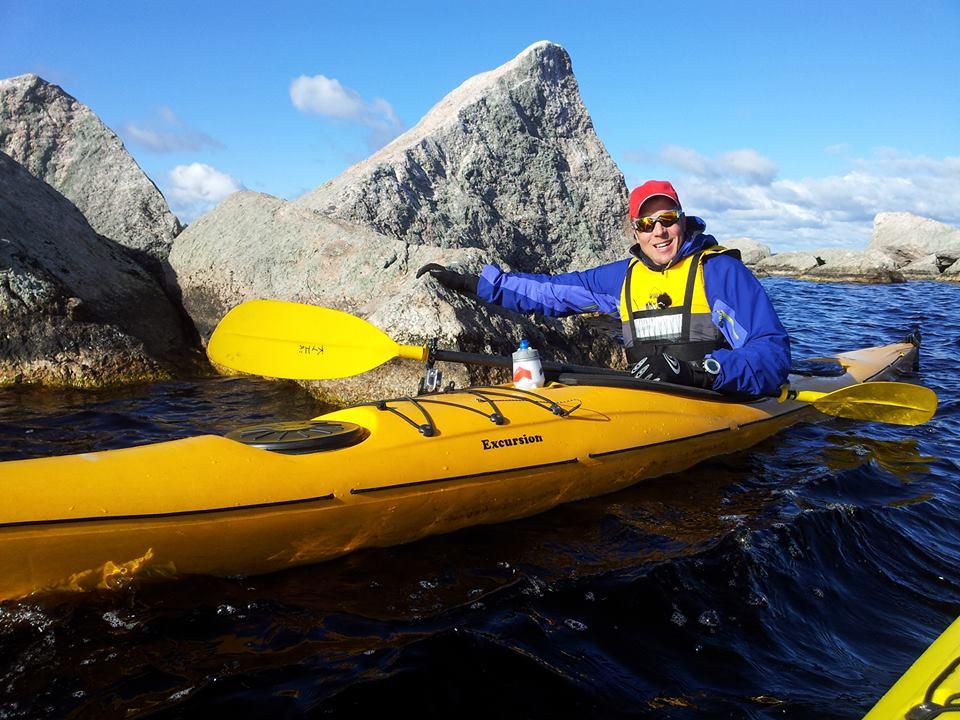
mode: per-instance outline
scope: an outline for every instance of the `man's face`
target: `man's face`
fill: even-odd
[[[683,240],[683,231],[684,223],[683,218],[666,229],[659,221],[650,232],[643,232],[634,228],[634,238],[640,246],[641,250],[650,260],[659,265],[664,265],[672,261],[675,257]],[[639,217],[658,217],[664,212],[676,210],[676,205],[671,199],[661,196],[657,196],[646,201],[640,208]]]

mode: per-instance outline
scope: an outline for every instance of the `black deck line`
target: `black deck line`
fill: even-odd
[[[448,482],[509,473],[577,463],[578,459],[572,459],[534,465],[517,467],[485,472],[418,481],[368,488],[359,488],[351,489],[351,494],[361,494],[444,482]]]
[[[108,522],[179,517],[194,515],[202,515],[264,509],[300,504],[306,504],[335,498],[334,492],[326,495],[310,498],[280,501],[239,506],[180,511],[164,513],[88,517],[22,521],[0,524],[0,529],[57,524],[65,524],[99,522]]]
[[[628,452],[653,448],[705,437],[717,434],[731,432],[731,428],[727,427],[709,431],[700,434],[681,437],[655,443],[651,443],[597,453],[590,453],[589,458],[599,458]],[[781,417],[787,413],[785,414],[772,417]]]

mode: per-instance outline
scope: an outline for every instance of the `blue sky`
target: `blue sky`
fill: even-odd
[[[66,2],[0,0],[0,78],[34,71],[88,105],[118,134],[182,219],[189,222],[239,186],[291,199],[331,178],[419,120],[443,96],[472,75],[502,65],[538,39],[557,42],[569,51],[582,95],[601,139],[632,186],[652,176],[674,180],[687,210],[703,216],[718,237],[749,235],[779,250],[866,245],[876,211],[908,211],[960,225],[960,52],[960,1],[922,2],[910,10],[901,2],[631,2],[471,3],[407,2],[326,3]]]

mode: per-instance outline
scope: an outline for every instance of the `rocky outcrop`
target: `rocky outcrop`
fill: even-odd
[[[757,276],[779,275],[812,280],[875,283],[902,282],[906,280],[954,280],[960,269],[960,229],[935,221],[907,213],[881,213],[876,216],[871,243],[865,251],[855,251],[836,248],[828,248],[807,252],[789,252],[776,254],[759,260],[753,268]],[[728,247],[738,247],[739,238],[722,243]]]
[[[775,254],[758,262],[752,269],[759,276],[783,276],[809,280],[824,281],[878,283],[903,282],[904,278],[890,258],[883,254],[875,251],[854,251],[837,248],[826,248],[808,252],[788,252]]]
[[[204,343],[227,310],[243,301],[256,298],[274,298],[329,306],[360,315],[369,315],[388,297],[397,292],[406,274],[436,257],[438,262],[458,262],[479,271],[476,250],[469,254],[412,246],[361,227],[321,215],[311,209],[265,194],[243,191],[226,198],[219,206],[193,223],[178,237],[170,256],[171,268],[182,294],[183,302]]]
[[[892,259],[880,252],[869,250],[861,252],[835,248],[817,250],[813,254],[818,262],[817,266],[806,270],[800,278],[824,281],[880,283],[902,282],[905,278],[896,268]]]
[[[738,238],[723,239],[721,245],[726,248],[739,250],[741,254],[741,260],[748,266],[754,266],[762,260],[771,257],[772,253],[768,246],[748,237],[736,237]]]
[[[87,107],[58,87],[32,74],[0,80],[0,150],[18,162],[37,178],[47,183],[72,202],[83,214],[94,231],[127,247],[148,266],[156,268],[166,259],[174,237],[181,229],[161,193],[127,152],[119,138]]]
[[[753,269],[758,276],[781,276],[798,277],[818,267],[821,263],[814,254],[799,252],[786,252],[775,254],[756,263]]]
[[[939,279],[944,281],[953,282],[960,282],[960,260],[959,260],[944,270]]]
[[[931,255],[935,255],[951,264],[960,258],[960,228],[905,212],[887,212],[877,214],[874,220],[873,233],[868,249],[881,252],[892,258],[898,267],[906,265]]]
[[[303,205],[252,192],[240,192],[191,225],[176,239],[169,261],[187,308],[205,342],[221,317],[236,304],[258,298],[283,299],[339,309],[364,317],[402,344],[422,344],[434,338],[442,348],[457,348],[472,352],[507,353],[525,336],[548,357],[586,364],[611,364],[623,361],[613,339],[584,321],[531,319],[484,305],[474,298],[446,290],[428,276],[415,279],[416,269],[432,261],[457,267],[466,272],[478,272],[485,261],[506,262],[489,250],[413,245],[319,213]],[[311,385],[316,394],[338,403],[413,393],[423,367],[411,361],[397,361],[360,377]],[[459,385],[502,378],[483,368],[448,366],[444,374]]]
[[[54,385],[94,386],[165,377],[180,358],[186,342],[178,314],[158,284],[121,246],[95,233],[79,210],[58,192],[36,178],[8,156],[0,152],[0,383],[33,382]]]
[[[899,269],[905,279],[912,280],[937,280],[954,263],[949,259],[935,254],[931,254],[914,261]]]
[[[478,248],[522,271],[555,272],[587,267],[622,257],[628,243],[620,224],[626,213],[626,190],[623,177],[599,139],[581,99],[567,51],[553,43],[538,42],[498,69],[472,77],[438,103],[416,126],[367,159],[297,200],[299,204],[415,245],[443,248]]]

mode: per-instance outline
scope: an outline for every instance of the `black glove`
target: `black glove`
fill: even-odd
[[[630,373],[640,380],[666,382],[681,385],[704,388],[712,388],[715,375],[709,374],[704,370],[702,362],[680,360],[667,353],[644,357],[630,368]]]
[[[461,292],[468,292],[476,294],[479,279],[478,275],[464,274],[449,269],[435,263],[430,263],[423,266],[417,271],[416,276],[418,278],[427,272],[442,285],[450,289]]]

